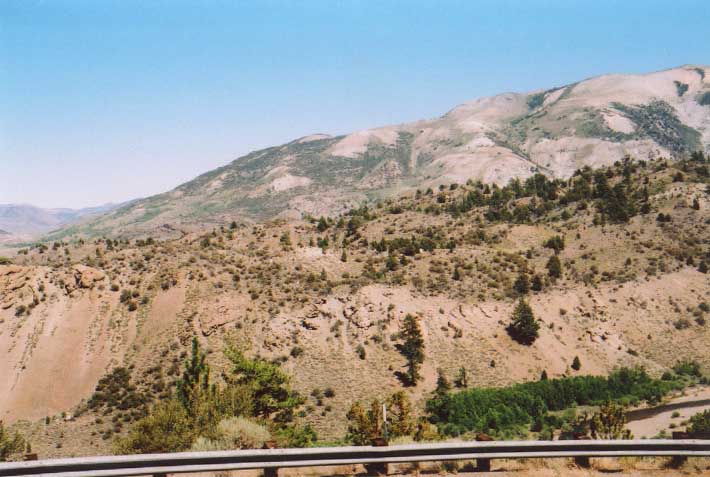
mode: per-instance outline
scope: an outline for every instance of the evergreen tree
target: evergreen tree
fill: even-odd
[[[348,420],[348,426],[346,439],[355,445],[360,446],[370,445],[372,440],[380,435],[377,421],[372,423],[371,414],[367,412],[360,402],[355,402],[351,407],[346,416]]]
[[[265,419],[273,418],[276,422],[287,422],[292,420],[292,414],[294,409],[302,404],[304,400],[294,391],[290,387],[290,381],[288,375],[277,365],[263,359],[248,359],[239,351],[234,348],[229,348],[225,354],[232,364],[232,376],[228,376],[229,381],[234,384],[244,386],[250,390],[255,416]]]
[[[548,379],[548,375],[546,370],[543,370],[540,376],[540,381],[547,381]]]
[[[530,289],[530,283],[527,274],[521,272],[516,279],[513,285],[513,287],[517,294],[524,295],[528,293]]]
[[[403,327],[401,334],[403,342],[396,345],[397,349],[405,358],[407,362],[407,371],[405,375],[405,384],[413,386],[421,379],[419,369],[425,358],[424,352],[425,346],[418,318],[408,313],[404,318]]]
[[[355,402],[347,413],[348,427],[346,439],[356,445],[360,446],[371,445],[373,439],[384,437],[385,432],[381,400],[373,399],[367,409],[359,402]],[[387,437],[391,439],[414,434],[417,430],[414,421],[411,402],[404,392],[398,391],[385,400],[387,411]]]
[[[448,380],[441,369],[438,369],[437,372],[438,373],[435,392],[438,395],[444,395],[451,390],[451,386]]]
[[[511,322],[507,328],[509,335],[516,341],[521,344],[530,345],[538,338],[540,325],[534,316],[532,309],[525,300],[521,298],[514,311]]]
[[[556,235],[547,240],[544,244],[544,247],[552,249],[557,254],[565,248],[565,241],[562,236]]]
[[[546,265],[547,270],[550,277],[556,278],[560,278],[562,275],[562,266],[560,261],[557,255],[551,256]]]
[[[604,196],[601,199],[598,208],[606,218],[615,223],[623,223],[628,222],[630,218],[636,214],[636,209],[623,183],[618,183]]]
[[[543,288],[543,281],[541,276],[537,274],[535,274],[532,279],[531,284],[531,289],[534,291],[541,291]]]
[[[389,439],[411,435],[416,431],[411,402],[407,396],[403,391],[398,391],[391,395],[386,401],[387,407],[388,435]]]
[[[578,371],[581,369],[581,362],[578,356],[575,356],[574,358],[571,366],[573,370]]]
[[[209,367],[205,361],[205,355],[200,349],[197,338],[193,336],[191,354],[189,358],[185,360],[183,374],[176,384],[176,396],[178,400],[188,413],[189,415],[193,409],[193,405],[199,392],[206,391],[209,387],[209,376],[210,372]]]
[[[611,190],[609,185],[608,180],[603,170],[598,170],[594,175],[594,198],[605,199],[610,195]]]

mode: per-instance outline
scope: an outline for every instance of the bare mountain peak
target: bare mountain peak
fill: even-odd
[[[80,233],[133,234],[152,230],[166,222],[186,225],[218,223],[236,218],[255,220],[311,214],[333,214],[367,200],[385,198],[412,188],[424,188],[472,179],[503,184],[516,177],[525,178],[539,171],[554,177],[568,177],[583,166],[606,166],[628,155],[641,159],[663,156],[671,158],[710,146],[710,84],[706,79],[707,66],[689,65],[645,74],[609,74],[582,80],[576,83],[523,93],[506,93],[465,102],[438,118],[359,131],[338,137],[315,133],[282,145],[253,152],[163,194],[137,201],[90,222],[88,227],[72,229]]]

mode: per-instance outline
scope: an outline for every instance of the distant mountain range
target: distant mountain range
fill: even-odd
[[[710,146],[710,67],[689,65],[643,75],[610,74],[530,93],[506,93],[461,104],[439,118],[360,131],[340,137],[317,134],[251,153],[162,194],[136,201],[54,235],[128,235],[155,232],[159,227],[217,223],[235,219],[260,220],[336,213],[367,200],[386,198],[407,190],[475,180],[503,184],[514,178],[525,178],[539,171],[553,177],[568,177],[583,166],[604,166],[630,155],[636,158],[675,157]],[[56,218],[52,226],[63,225]]]
[[[0,204],[0,240],[4,241],[21,240],[26,240],[34,238],[89,217],[97,216],[112,210],[125,204],[108,204],[100,206],[77,209],[61,208],[42,208],[25,204]]]

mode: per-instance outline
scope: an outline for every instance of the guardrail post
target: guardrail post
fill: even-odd
[[[491,470],[491,459],[487,458],[477,458],[476,461],[476,471],[479,472],[490,472]]]
[[[263,477],[278,477],[278,467],[266,467],[263,471]],[[271,440],[264,443],[263,449],[273,449],[277,448],[277,443],[275,440]]]
[[[390,475],[391,467],[391,463],[378,463],[374,464],[366,464],[365,466],[367,473],[371,472],[380,475],[386,476]],[[374,447],[385,447],[389,445],[388,441],[383,438],[373,438],[370,444]]]
[[[476,458],[476,471],[481,472],[490,472],[491,468],[491,458]],[[492,437],[484,433],[477,433],[475,440],[478,442],[490,442],[494,440]]]
[[[577,466],[581,468],[587,469],[591,467],[590,457],[586,456],[574,456],[574,461]],[[589,440],[585,435],[574,434],[574,440],[580,441]]]

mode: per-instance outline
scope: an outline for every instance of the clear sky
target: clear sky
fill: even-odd
[[[370,127],[438,116],[462,101],[507,91],[522,91],[550,87],[609,72],[645,72],[691,63],[710,63],[710,1],[602,1],[447,1],[264,1],[0,0],[0,203],[30,203],[46,207],[83,207],[160,193],[250,151],[316,132],[337,134]]]

